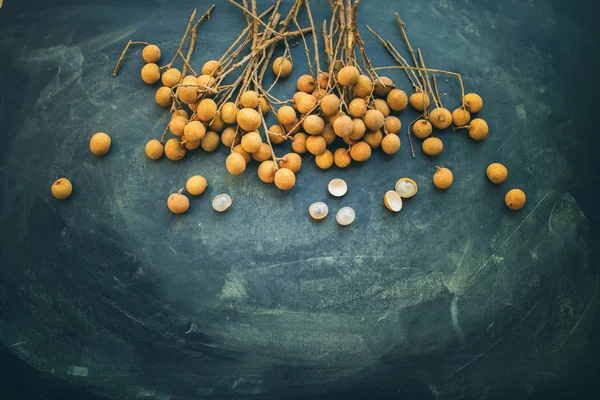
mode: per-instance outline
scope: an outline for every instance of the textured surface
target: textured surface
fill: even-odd
[[[564,72],[573,68],[592,28],[577,25],[546,1],[506,3],[439,0],[408,3],[363,1],[360,19],[402,48],[392,14],[397,10],[405,20],[414,47],[422,47],[428,66],[462,72],[467,90],[481,93],[486,103],[480,116],[488,121],[491,135],[482,143],[472,142],[465,133],[442,132],[445,152],[433,161],[417,150],[417,160],[410,159],[405,129],[416,113],[402,112],[402,149],[394,158],[377,152],[366,165],[321,173],[307,155],[295,189],[285,193],[259,182],[254,164],[243,177],[230,177],[223,168],[226,151],[190,153],[182,162],[151,161],[144,156],[144,143],[160,135],[168,117],[153,101],[154,89],[140,82],[140,53],[131,53],[116,79],[110,75],[126,40],[148,40],[163,48],[163,61],[172,55],[192,7],[203,13],[208,2],[184,2],[176,8],[164,1],[91,3],[73,2],[42,3],[26,11],[30,1],[5,5],[0,12],[0,49],[5,56],[0,66],[3,145],[0,150],[1,224],[0,341],[23,360],[41,370],[110,397],[172,399],[213,398],[286,398],[371,389],[382,396],[397,393],[413,398],[524,398],[550,387],[571,394],[590,380],[597,362],[585,357],[596,347],[589,341],[599,305],[597,244],[578,202],[589,203],[585,189],[592,178],[587,149],[596,139],[567,140],[586,125],[576,119],[572,99],[579,93],[564,82]],[[212,20],[200,27],[195,63],[218,57],[237,35],[245,18],[230,5],[218,3]],[[204,174],[210,186],[182,217],[167,211],[166,197],[194,174]],[[419,183],[419,192],[397,216],[385,210],[381,197],[403,175]],[[88,152],[89,135],[100,130],[110,134],[114,143],[108,156],[98,159]],[[504,193],[513,186],[525,189],[529,200],[522,212],[510,212],[503,204]],[[74,194],[67,202],[54,201],[49,192],[51,182],[62,175],[74,182]],[[436,191],[429,182],[437,164],[454,170],[454,185],[446,192]],[[510,171],[507,183],[494,187],[485,178],[485,167],[492,162],[503,162]],[[362,32],[374,65],[393,64],[365,28]],[[289,95],[304,62],[302,45],[294,48],[295,73],[276,90]],[[210,199],[223,191],[233,196],[233,208],[223,215],[212,212]],[[445,103],[453,109],[459,101],[457,82],[439,77]],[[356,223],[340,230],[333,215],[345,204],[357,210]],[[309,204],[326,200],[331,212],[325,221],[315,222],[306,215]],[[327,194],[327,182],[337,176],[348,181],[347,196],[336,200]],[[324,4],[313,3],[314,20],[321,21],[328,14]],[[408,91],[406,79],[399,70],[386,73]]]

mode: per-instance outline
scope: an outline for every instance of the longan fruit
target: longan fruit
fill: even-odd
[[[264,96],[259,96],[259,103],[260,109],[263,115],[267,115],[271,108],[270,104]]]
[[[354,145],[358,140],[355,140],[350,137],[350,135],[347,136],[342,138],[343,141],[350,146]]]
[[[376,130],[380,129],[383,125],[385,119],[383,114],[378,110],[370,109],[364,114],[363,120],[366,126],[370,130]]]
[[[236,145],[240,143],[241,139],[239,132],[236,135],[236,128],[232,127],[228,127],[224,129],[224,130],[221,134],[221,141],[226,147],[230,147],[234,145],[234,139]]]
[[[473,93],[468,93],[464,98],[465,105],[468,111],[472,113],[476,113],[480,111],[482,109],[483,105],[483,101],[481,97],[477,94]]]
[[[201,139],[200,144],[203,149],[208,152],[212,152],[216,150],[218,148],[220,140],[219,136],[216,132],[212,131],[207,131],[204,137],[204,138]]]
[[[453,175],[451,171],[447,168],[442,168],[438,166],[435,173],[433,177],[433,182],[436,187],[443,190],[448,189],[452,185],[453,181]]]
[[[148,63],[142,68],[141,72],[141,76],[143,81],[148,84],[153,84],[159,81],[160,77],[160,73],[158,65],[154,63]]]
[[[205,91],[206,89],[205,87],[213,88],[215,82],[213,78],[209,75],[203,75],[205,74],[198,76],[195,80],[196,85],[201,86],[201,87],[197,88],[201,91]]]
[[[232,124],[236,122],[237,112],[238,114],[238,109],[234,102],[227,102],[222,106],[221,111],[221,117],[225,123],[230,124]]]
[[[51,193],[56,199],[63,200],[67,198],[71,195],[72,191],[72,184],[68,179],[64,178],[58,178],[53,184],[51,188]]]
[[[429,113],[429,120],[433,127],[440,130],[448,128],[452,122],[452,115],[448,109],[439,107],[441,108],[436,108]]]
[[[242,156],[247,164],[248,163],[252,160],[251,154],[244,150],[240,143],[239,145],[234,146],[233,151],[235,153],[242,155]]]
[[[360,139],[365,135],[366,131],[366,126],[361,118],[355,118],[352,120],[353,126],[353,128],[351,133],[347,136],[344,138],[350,138],[350,139],[355,141]]]
[[[394,134],[388,134],[382,139],[381,143],[381,147],[384,152],[391,155],[396,154],[399,150],[401,146],[401,141],[398,135]]]
[[[201,122],[197,121],[193,121],[186,124],[184,128],[183,133],[189,141],[198,141],[202,140],[205,136],[206,132],[206,128]]]
[[[172,134],[177,135],[175,136],[180,136],[184,133],[184,129],[185,127],[188,123],[188,119],[184,117],[180,116],[175,116],[177,117],[172,118],[169,124],[169,128]]]
[[[145,62],[150,63],[156,63],[160,60],[161,56],[161,52],[159,47],[155,45],[149,44],[151,45],[146,45],[142,51],[142,57]]]
[[[236,152],[232,152],[226,159],[226,168],[230,174],[236,176],[241,175],[245,171],[246,167],[246,161],[243,155]]]
[[[316,83],[314,79],[311,75],[303,75],[298,78],[297,83],[297,88],[298,90],[309,94],[313,92],[316,88]]]
[[[164,151],[167,158],[173,161],[178,161],[185,157],[187,152],[186,148],[182,146],[180,140],[176,138],[170,138],[166,143],[164,147]]]
[[[156,103],[162,107],[167,107],[171,106],[172,103],[171,90],[169,87],[163,86],[158,89],[155,95],[155,99]]]
[[[221,116],[221,112],[217,112],[217,113],[209,126],[210,129],[215,132],[222,132],[225,128],[228,125],[222,120]]]
[[[499,163],[493,163],[488,166],[486,170],[486,174],[490,181],[495,184],[499,184],[503,182],[507,179],[508,175],[508,170],[503,164]]]
[[[468,111],[464,108],[461,107],[456,109],[452,112],[452,121],[455,126],[460,127],[467,125],[469,122],[471,117],[469,111]]]
[[[387,133],[393,134],[397,134],[400,132],[402,124],[401,123],[400,119],[394,116],[389,116],[385,118],[384,122],[384,126]]]
[[[349,103],[348,107],[348,111],[351,116],[356,118],[360,118],[364,116],[367,111],[367,104],[365,100],[361,98],[355,98]]]
[[[327,90],[318,88],[313,91],[312,96],[318,101],[320,100],[327,95]]]
[[[375,99],[374,102],[375,108],[381,112],[383,114],[384,118],[390,115],[390,108],[385,100],[381,99]]]
[[[180,214],[184,213],[189,209],[190,203],[188,197],[180,193],[172,193],[168,198],[167,203],[169,210],[175,214]]]
[[[259,129],[262,123],[262,119],[260,115],[256,110],[249,108],[244,108],[239,110],[236,117],[237,122],[240,128],[247,132],[255,131]]]
[[[181,72],[176,68],[169,68],[168,70],[163,73],[161,78],[162,82],[165,86],[170,88],[176,85],[180,82],[181,78]]]
[[[383,138],[383,133],[378,129],[379,130],[370,131],[365,134],[362,139],[365,142],[372,148],[379,148],[381,145]]]
[[[258,168],[258,176],[260,180],[266,183],[273,183],[276,171],[277,171],[277,167],[274,161],[270,160],[266,160],[261,163]]]
[[[270,146],[266,143],[261,143],[258,151],[252,153],[252,157],[255,161],[262,162],[271,158],[272,154]]]
[[[197,79],[195,76],[191,75],[186,75],[188,76],[184,76],[182,80],[182,84],[196,85],[196,81]]]
[[[278,109],[277,114],[277,118],[279,122],[285,125],[293,124],[297,116],[295,110],[290,106],[283,106]]]
[[[434,137],[430,137],[426,139],[425,139],[422,144],[422,148],[425,153],[426,154],[430,156],[436,156],[440,154],[442,152],[443,148],[443,142],[438,138]]]
[[[346,66],[338,71],[337,77],[338,83],[345,87],[351,86],[357,83],[360,74],[358,69],[354,66]]]
[[[408,103],[408,99],[407,95],[403,90],[397,89],[393,89],[388,92],[387,98],[387,103],[389,106],[389,108],[395,111],[403,111],[407,107]]]
[[[300,91],[296,91],[292,97],[292,101],[291,101],[293,109],[297,109],[297,106],[301,99],[307,96],[311,96],[310,94]]]
[[[199,103],[196,102],[188,104],[188,106],[192,113],[196,112]]]
[[[186,185],[186,189],[188,193],[192,195],[197,196],[203,193],[206,189],[208,185],[207,180],[203,176],[199,175],[194,175],[187,180]]]
[[[424,119],[421,119],[414,123],[413,128],[414,135],[419,138],[424,139],[430,136],[432,132],[433,128],[431,124],[428,120]]]
[[[107,134],[102,132],[98,132],[91,137],[89,145],[91,152],[97,156],[102,156],[106,154],[109,150],[111,145],[111,138]]]
[[[181,109],[174,111],[171,115],[171,119],[172,119],[178,116],[181,116],[187,119],[189,118],[189,114],[184,110],[182,109]]]
[[[328,115],[328,120],[329,124],[334,125],[336,120],[341,117],[347,114],[340,111],[339,110],[336,114],[329,116]]]
[[[252,90],[247,90],[249,91],[244,92],[240,98],[240,104],[245,108],[251,108],[255,109],[258,107],[259,103],[259,98],[258,93]]]
[[[336,135],[334,131],[332,126],[330,124],[326,124],[324,129],[321,135],[325,140],[327,144],[328,145],[332,144],[335,140],[337,136]]]
[[[185,150],[191,151],[196,150],[199,146],[200,148],[201,140],[190,140],[184,135],[182,136],[182,140],[183,146],[187,149]]]
[[[317,100],[314,96],[310,95],[306,95],[299,98],[299,100],[296,104],[296,108],[301,114],[305,114],[311,112],[316,105],[317,101]]]
[[[285,138],[284,139],[285,134],[283,130],[280,125],[272,125],[269,129],[268,133],[270,141],[273,144],[280,144],[284,142]]]
[[[483,140],[487,137],[488,133],[488,126],[485,120],[480,118],[476,118],[471,121],[469,125],[469,136],[473,139],[477,141]]]
[[[328,73],[324,72],[320,72],[318,78],[318,80],[319,88],[324,89],[326,89],[328,85],[329,81],[329,77]]]
[[[324,169],[329,169],[333,164],[333,155],[330,150],[326,150],[321,154],[316,156],[315,159],[316,165],[321,169],[326,170]]]
[[[215,75],[214,73],[219,71],[222,68],[217,60],[210,60],[206,62],[205,62],[202,67],[201,72],[202,75],[207,75],[211,76]]]
[[[371,155],[371,149],[370,145],[363,141],[359,141],[352,146],[350,150],[350,156],[354,161],[363,162],[369,159]]]
[[[256,152],[261,148],[262,140],[259,133],[255,131],[252,132],[249,132],[242,136],[241,143],[242,148],[246,151],[251,154]]]
[[[214,100],[209,98],[204,98],[206,99],[201,100],[196,111],[196,114],[200,120],[204,122],[208,122],[212,120],[216,116],[217,112],[217,106]]]
[[[163,156],[164,150],[164,146],[159,140],[153,139],[149,141],[148,142],[145,147],[145,150],[147,157],[153,160],[157,160],[161,158]]]
[[[302,154],[307,152],[306,141],[308,136],[304,133],[300,132],[300,133],[295,134],[292,140],[292,149],[297,153]]]
[[[324,153],[326,149],[327,144],[325,140],[322,136],[309,136],[306,141],[306,145],[307,149],[311,154],[315,155],[319,155]]]
[[[195,82],[185,82],[185,80],[181,83],[184,85],[194,85],[192,86],[182,86],[177,88],[177,95],[180,101],[185,104],[189,104],[196,103],[198,99],[198,88]]]
[[[506,194],[505,199],[505,203],[510,209],[515,210],[520,210],[525,205],[526,201],[526,195],[522,190],[518,189],[512,189]]]
[[[354,126],[353,120],[349,116],[343,115],[336,119],[333,124],[333,128],[336,135],[343,138],[349,135],[353,132]]]
[[[320,116],[316,115],[308,115],[304,120],[302,126],[305,132],[311,135],[318,135],[324,130],[325,124],[324,120]]]
[[[375,79],[374,84],[374,89],[373,91],[375,95],[382,98],[388,95],[391,90],[395,88],[393,82],[389,77],[382,76],[377,79]]]
[[[294,135],[300,132],[301,124],[298,122],[300,122],[297,117],[292,124],[284,124],[283,126],[287,134],[292,135]]]
[[[430,104],[430,98],[428,94],[420,91],[412,94],[411,95],[409,99],[409,102],[412,107],[419,111],[424,111],[424,110],[429,108]]]
[[[350,155],[348,150],[345,148],[340,148],[336,149],[333,155],[333,160],[336,166],[340,168],[345,168],[350,165],[352,159]]]
[[[296,182],[296,178],[294,172],[286,168],[279,168],[276,172],[274,178],[274,182],[277,187],[282,190],[289,190],[293,188]]]
[[[354,85],[353,91],[355,96],[363,98],[369,96],[373,88],[373,84],[369,76],[365,75],[359,75],[358,79]]]
[[[290,60],[286,57],[279,56],[273,61],[272,68],[273,73],[280,78],[284,78],[289,76],[292,71],[292,64]]]
[[[295,153],[287,153],[279,162],[279,166],[282,168],[286,168],[290,170],[295,173],[299,172],[302,165],[302,160],[299,154]]]
[[[324,96],[320,103],[320,107],[323,114],[327,116],[331,116],[337,114],[340,108],[340,101],[339,97],[334,94],[329,94]]]

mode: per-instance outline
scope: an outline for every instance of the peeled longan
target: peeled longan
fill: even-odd
[[[197,107],[196,114],[200,120],[204,122],[208,122],[212,120],[216,116],[217,112],[217,106],[214,100],[209,98],[201,100]]]
[[[325,126],[324,120],[317,115],[308,115],[304,120],[302,125],[305,132],[311,135],[319,135],[323,130]]]
[[[451,171],[447,168],[438,167],[433,177],[433,182],[436,187],[440,189],[448,189],[452,185],[453,181],[453,175]]]
[[[241,175],[245,171],[246,167],[246,161],[244,157],[240,154],[233,151],[226,159],[226,167],[229,173],[234,176]]]
[[[298,78],[297,83],[297,88],[298,90],[309,94],[313,92],[316,88],[316,83],[314,79],[311,75],[303,75]]]
[[[385,100],[381,99],[375,99],[374,102],[375,108],[380,111],[383,115],[385,117],[389,116],[390,114],[390,108]]]
[[[408,103],[408,99],[407,95],[403,90],[397,89],[392,89],[387,96],[387,103],[392,110],[397,111],[402,111],[407,107]]]
[[[67,198],[71,195],[72,191],[72,184],[68,179],[64,178],[58,178],[53,184],[51,188],[51,193],[56,199],[63,200]]]
[[[236,117],[237,122],[240,128],[247,132],[255,131],[259,129],[261,125],[262,121],[260,114],[256,110],[249,108],[244,108],[239,110]]]
[[[296,112],[291,106],[281,106],[277,112],[277,118],[279,122],[285,125],[294,123],[297,117]]]
[[[200,144],[203,149],[208,152],[212,152],[216,150],[218,148],[220,140],[219,136],[216,132],[212,131],[208,131],[202,139],[201,138]]]
[[[335,115],[339,112],[340,102],[339,97],[334,94],[329,94],[324,96],[320,104],[320,108],[324,115],[329,116]]]
[[[468,111],[472,113],[476,113],[480,111],[482,109],[483,105],[483,101],[481,97],[477,94],[473,93],[468,93],[470,94],[465,95],[464,99],[465,105]]]
[[[158,65],[154,63],[148,63],[142,68],[141,72],[141,76],[143,81],[148,84],[153,84],[159,81],[160,77],[160,73]]]
[[[448,109],[439,107],[441,108],[436,108],[429,113],[429,120],[433,127],[440,130],[448,128],[452,122],[452,115]]]
[[[167,107],[171,106],[172,100],[171,94],[171,90],[169,87],[163,86],[158,89],[155,95],[155,99],[156,103],[162,107]]]
[[[351,116],[356,118],[360,118],[364,116],[367,111],[367,104],[365,100],[361,98],[355,98],[349,103],[348,107],[348,111]]]
[[[224,104],[223,105],[221,109],[221,117],[225,123],[230,124],[232,124],[236,122],[237,112],[238,114],[238,109],[234,102],[228,102]]]
[[[260,180],[266,183],[273,183],[276,171],[277,171],[277,167],[274,161],[270,160],[266,160],[261,163],[258,168],[258,176]]]
[[[199,175],[194,175],[187,180],[186,185],[186,189],[188,193],[192,195],[197,196],[203,193],[206,189],[208,185],[207,180],[203,176]]]
[[[236,128],[230,127],[228,127],[224,129],[224,130],[221,134],[221,140],[223,144],[227,147],[230,147],[234,145],[234,140],[236,144],[240,143],[241,139],[240,134],[236,134]]]
[[[210,129],[215,132],[222,132],[225,128],[227,126],[225,122],[222,120],[220,111],[219,113],[218,111],[217,113],[212,121],[209,126]]]
[[[313,110],[317,102],[316,98],[311,95],[307,95],[299,98],[299,100],[296,105],[297,110],[302,114],[304,114],[308,113]]]
[[[469,136],[473,139],[478,141],[482,140],[486,138],[488,134],[488,126],[485,120],[480,118],[476,118],[471,121],[469,125]]]
[[[201,122],[197,121],[192,121],[185,125],[183,133],[188,140],[193,141],[199,141],[203,139],[206,133],[206,128]]]
[[[280,56],[273,61],[272,68],[273,73],[281,78],[287,77],[291,74],[292,70],[292,63],[288,58]]]
[[[385,119],[383,114],[378,110],[369,109],[364,115],[363,120],[366,126],[370,130],[376,130],[380,129],[383,125]]]
[[[251,154],[246,151],[241,145],[242,144],[237,144],[239,145],[234,146],[232,150],[235,153],[242,155],[246,163],[246,164],[250,162],[252,159],[252,158]]]
[[[153,160],[157,160],[161,158],[163,155],[164,151],[164,147],[161,142],[155,139],[151,139],[147,144],[146,143],[145,150],[147,157]]]
[[[189,208],[190,204],[189,199],[185,195],[178,193],[172,193],[168,198],[167,204],[170,211],[176,214],[181,214],[186,212]]]
[[[171,68],[169,69],[163,73],[161,79],[163,84],[168,87],[172,87],[176,85],[180,82],[181,78],[181,72],[176,68]]]
[[[293,188],[296,182],[296,178],[294,172],[286,168],[280,168],[275,172],[274,182],[277,187],[282,190],[289,190]]]
[[[259,151],[260,147],[262,143],[262,140],[258,132],[254,131],[255,132],[249,132],[244,135],[241,140],[241,145],[244,150],[251,154]]]
[[[218,61],[216,60],[209,60],[203,64],[201,72],[202,75],[206,75],[213,76],[215,72],[217,72],[220,70],[221,66],[220,66]]]
[[[381,142],[381,147],[383,151],[387,154],[396,154],[399,150],[401,146],[401,141],[398,135],[394,134],[389,134],[385,136]]]
[[[333,160],[336,166],[340,168],[345,168],[350,165],[352,159],[348,150],[344,148],[339,148],[337,149],[336,149],[333,155]]]
[[[468,111],[464,108],[461,107],[456,109],[452,112],[452,121],[454,125],[458,127],[466,125],[469,123],[471,117],[469,111]]]
[[[357,83],[360,74],[358,69],[354,66],[346,66],[339,70],[337,75],[337,79],[340,84],[345,87],[351,86]]]
[[[172,118],[169,124],[169,128],[171,132],[172,133],[177,136],[181,136],[184,132],[184,129],[188,122],[187,118],[181,116],[177,116],[173,118]]]
[[[493,163],[488,166],[486,170],[486,174],[489,179],[492,183],[499,184],[503,182],[507,179],[508,175],[508,171],[506,167],[502,164],[498,163]]]
[[[106,133],[100,132],[95,134],[91,138],[89,146],[92,153],[98,156],[102,156],[106,154],[109,150],[111,145],[111,139]]]
[[[284,142],[285,138],[284,139],[285,134],[281,126],[277,125],[272,125],[269,129],[268,133],[270,141],[273,144],[280,144]]]
[[[430,136],[432,132],[433,128],[431,123],[427,120],[425,119],[421,119],[414,123],[413,128],[414,135],[419,138],[424,139]]]
[[[520,210],[525,205],[526,201],[526,195],[522,190],[518,189],[512,189],[506,194],[505,199],[505,203],[510,209],[515,210]]]
[[[261,143],[258,151],[252,153],[252,158],[256,161],[261,162],[267,160],[272,157],[272,153],[270,147],[267,143]]]
[[[415,92],[410,96],[409,101],[410,105],[417,110],[422,111],[429,108],[430,104],[430,99],[428,94],[423,92]]]
[[[327,144],[325,140],[322,136],[309,136],[306,141],[306,145],[307,149],[311,154],[315,155],[319,155],[324,153],[326,149]]]
[[[302,154],[307,152],[308,151],[306,145],[307,135],[304,133],[299,133],[295,134],[292,140],[292,149],[297,153]]]
[[[324,129],[321,135],[325,140],[327,144],[328,145],[332,144],[335,140],[337,136],[333,130],[333,128],[330,124],[326,124]]]
[[[240,103],[242,107],[255,109],[258,107],[259,103],[259,98],[258,93],[252,90],[247,90],[249,91],[244,92],[240,98]]]
[[[374,89],[373,91],[376,96],[380,97],[384,97],[388,95],[391,90],[395,88],[393,81],[389,78],[382,75],[379,79],[375,79],[374,84]]]
[[[385,130],[389,133],[393,134],[397,134],[400,132],[401,128],[401,123],[400,119],[394,116],[389,116],[385,118],[384,123]]]
[[[378,129],[379,130],[371,131],[367,132],[363,137],[363,141],[367,143],[371,148],[376,148],[380,147],[383,139],[383,133]]]
[[[146,45],[142,51],[142,57],[145,62],[150,63],[155,63],[159,61],[161,57],[161,52],[159,47],[155,45],[149,44],[151,45]]]
[[[373,84],[369,76],[365,75],[359,75],[359,76],[354,86],[353,90],[356,97],[361,97],[363,98],[369,96],[373,88]]]
[[[351,147],[350,151],[350,155],[352,159],[359,162],[363,162],[369,159],[371,155],[371,147],[367,143],[363,141],[359,141]]]
[[[345,137],[349,135],[353,132],[354,126],[353,120],[349,116],[343,115],[335,120],[333,124],[333,128],[336,135],[340,137]]]
[[[330,150],[326,150],[321,154],[316,156],[315,159],[316,165],[321,169],[329,169],[333,164],[333,155]]]
[[[280,160],[279,165],[282,168],[286,168],[290,170],[295,173],[299,171],[302,165],[302,160],[299,154],[295,153],[288,153]]]
[[[434,137],[430,137],[426,139],[425,139],[422,144],[422,148],[425,153],[430,156],[436,156],[440,154],[442,152],[443,148],[443,142],[438,138]]]
[[[164,148],[165,154],[170,160],[175,161],[180,160],[185,157],[187,151],[181,144],[180,140],[176,138],[172,138],[167,141]]]

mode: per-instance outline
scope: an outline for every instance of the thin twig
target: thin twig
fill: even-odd
[[[167,64],[161,67],[161,69],[170,68],[173,64],[177,58],[178,54],[182,49],[188,34],[189,34],[191,27],[191,25],[195,17],[197,11],[198,10],[194,9],[191,15],[187,25],[186,29],[182,38],[179,45],[178,49],[170,63]]]
[[[124,60],[125,56],[128,51],[130,46],[140,44],[149,45],[149,43],[148,42],[144,42],[134,41],[129,40],[129,41],[122,52],[120,58],[119,58],[117,63],[113,72],[113,77],[117,77],[116,76]]]
[[[443,106],[438,89],[437,80],[435,74],[432,74],[433,84],[435,95],[434,101],[436,101],[439,105],[439,107],[443,107]]]
[[[435,105],[436,105],[436,109],[440,107],[438,103],[436,102],[435,98],[435,94],[434,94],[432,85],[430,80],[428,71],[426,70],[426,66],[421,51],[419,47],[417,50],[421,65],[421,67],[425,69],[426,83],[425,87],[425,91],[429,90],[430,93]]]

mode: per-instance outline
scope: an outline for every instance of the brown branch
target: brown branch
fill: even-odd
[[[120,58],[119,58],[117,63],[113,72],[113,77],[117,77],[116,76],[123,62],[127,52],[128,52],[130,46],[140,44],[149,45],[149,43],[145,42],[131,41],[130,39],[129,41],[122,52]]]
[[[197,11],[198,10],[194,9],[191,15],[187,25],[186,29],[182,38],[179,45],[178,49],[170,63],[167,64],[161,67],[161,69],[167,68],[167,69],[171,67],[175,61],[178,55],[178,54],[182,49],[188,34],[189,34],[192,22],[195,17]]]
[[[303,43],[306,55],[307,63],[310,74],[314,76],[314,72],[311,61],[308,46],[305,38],[303,34],[301,34],[301,38]],[[295,24],[298,29],[301,29],[298,22],[296,17],[294,17],[293,20]],[[312,28],[310,28],[311,30],[312,32]]]
[[[400,18],[398,14],[399,13],[394,13],[395,17],[406,45],[410,53],[414,63],[415,67],[418,67],[419,65],[413,49],[411,45],[407,35],[404,28],[404,23]],[[423,87],[425,82],[422,74],[419,70],[419,75],[421,79],[423,85]]]
[[[428,70],[427,72],[426,68],[420,48],[417,49],[417,50],[421,65],[422,68],[425,69],[426,83],[424,90],[426,93],[428,89],[430,93],[433,101],[436,106],[436,109],[440,107],[436,100],[436,97],[433,91],[433,88],[430,80]]]
[[[313,44],[314,48],[315,58],[315,62],[317,71],[316,74],[315,79],[318,83],[318,78],[321,71],[319,58],[318,39],[317,32],[314,23],[309,3],[307,0],[304,0],[305,7],[308,15],[310,25],[312,29]]]
[[[437,80],[435,75],[433,74],[432,73],[433,85],[435,93],[435,99],[441,108],[443,106],[438,89]]]
[[[195,77],[198,77],[198,73],[194,70],[186,59],[186,58],[181,51],[178,51],[179,56],[180,56],[184,63],[187,68],[193,73]]]
[[[252,5],[253,11],[248,10],[248,8],[241,5],[233,0],[226,0],[230,3],[241,9],[246,15],[250,17],[254,20],[253,27],[254,31],[258,34],[258,24],[262,25],[268,30],[275,34],[278,34],[278,32],[274,30],[264,22],[257,16],[256,9],[256,1],[254,0]]]

